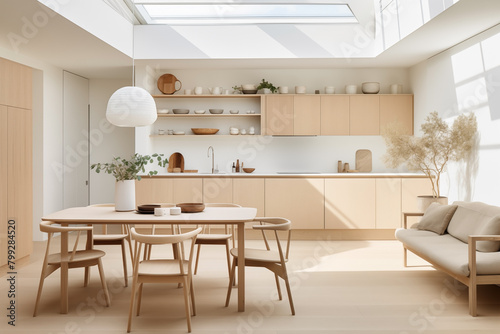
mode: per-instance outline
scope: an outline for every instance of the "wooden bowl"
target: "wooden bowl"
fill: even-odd
[[[219,130],[220,129],[208,128],[191,128],[192,132],[197,135],[212,135],[216,134]]]
[[[203,203],[178,203],[180,204],[176,204],[176,206],[181,208],[181,212],[184,213],[194,213],[201,212],[204,210],[205,206]]]
[[[243,171],[246,173],[251,173],[256,169],[254,168],[243,168]]]

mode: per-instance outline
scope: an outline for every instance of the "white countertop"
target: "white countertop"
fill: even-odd
[[[241,177],[284,178],[413,178],[428,177],[422,173],[292,173],[258,173],[254,172],[252,173],[220,173],[216,174],[206,173],[161,173],[151,177],[153,178],[176,177],[226,177],[237,178]],[[148,176],[141,176],[147,179]]]

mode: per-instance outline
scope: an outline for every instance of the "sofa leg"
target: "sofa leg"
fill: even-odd
[[[469,311],[470,315],[474,317],[477,316],[477,286],[476,284],[471,282],[469,285]]]

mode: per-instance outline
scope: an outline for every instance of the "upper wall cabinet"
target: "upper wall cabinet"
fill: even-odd
[[[263,134],[268,135],[294,135],[294,95],[269,95],[265,97],[265,123],[263,131]]]
[[[349,95],[325,95],[321,97],[321,129],[320,131],[321,135],[349,135],[349,122],[350,100]]]
[[[349,134],[352,135],[379,135],[379,95],[350,95],[350,101]]]
[[[320,135],[321,121],[321,103],[320,96],[314,95],[294,95],[294,135]]]
[[[380,133],[382,134],[386,126],[393,124],[401,126],[405,134],[412,135],[414,126],[413,119],[414,112],[413,107],[413,95],[382,95],[380,98]]]
[[[32,69],[26,66],[1,58],[0,59],[0,105],[3,105],[25,109],[32,109]]]

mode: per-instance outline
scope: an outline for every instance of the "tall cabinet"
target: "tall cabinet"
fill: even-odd
[[[8,240],[15,240],[15,260],[32,254],[32,213],[33,209],[32,194],[32,85],[32,71],[29,67],[0,58],[0,162],[0,215],[1,219],[0,228],[0,266],[6,265],[8,257]],[[8,235],[12,236],[15,233],[15,239],[8,239]]]

